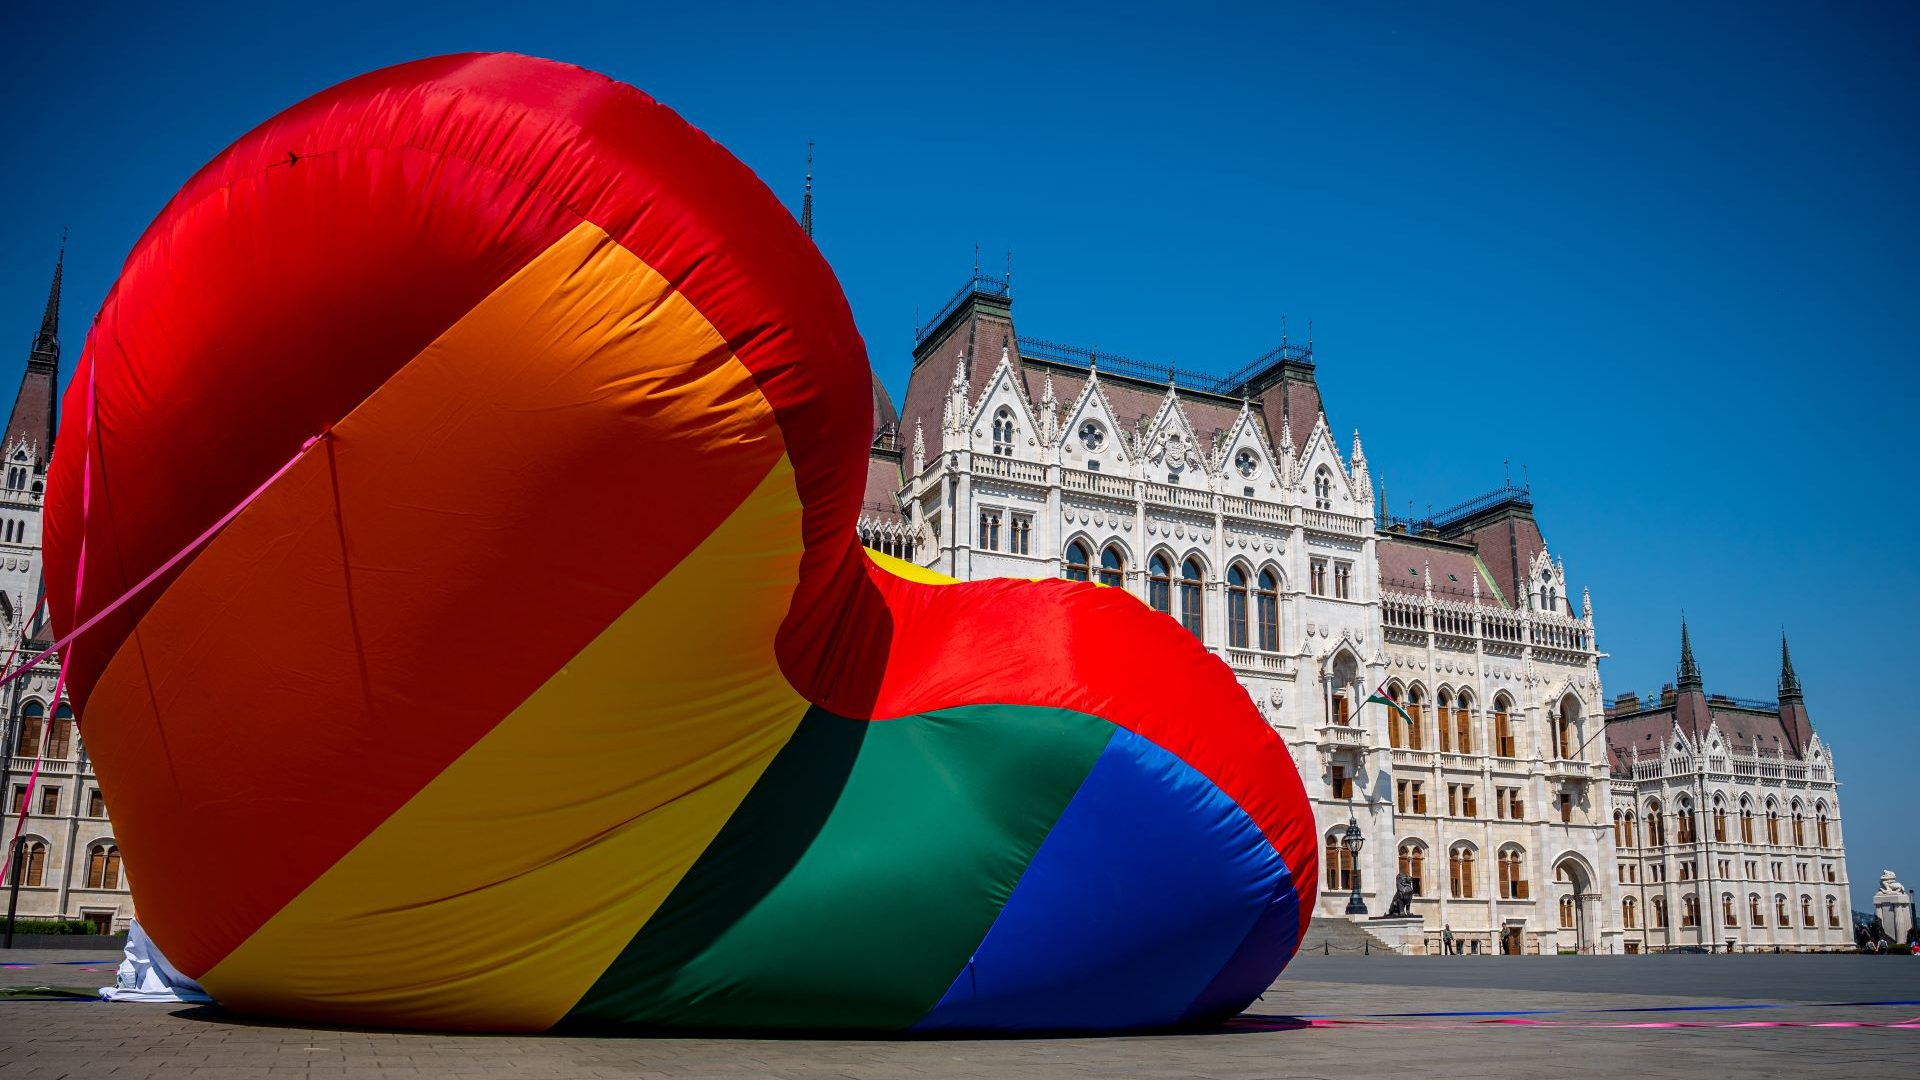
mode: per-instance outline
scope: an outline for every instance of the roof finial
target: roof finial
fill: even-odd
[[[814,142],[810,140],[808,144],[807,164],[801,223],[802,230],[810,239],[813,234],[812,193],[812,171]]]
[[[31,358],[46,363],[57,362],[59,353],[58,336],[58,324],[62,285],[64,260],[64,250],[67,240],[67,233],[63,227],[63,234],[42,323],[31,350]]]
[[[973,275],[976,280],[980,275],[980,264],[979,260],[980,246],[976,240],[974,247]]]
[[[1282,344],[1283,348],[1288,344],[1288,317],[1284,312],[1281,317],[1283,330],[1282,339]]]
[[[1314,324],[1312,319],[1309,319],[1309,337],[1307,345],[1307,352],[1310,357],[1314,350],[1314,337],[1313,328]]]
[[[1783,702],[1803,699],[1802,688],[1792,663],[1786,635],[1783,627],[1781,635],[1782,641],[1782,666],[1778,686],[1779,699]]]
[[[1690,690],[1700,690],[1704,687],[1702,675],[1693,655],[1687,623],[1683,611],[1682,618],[1682,631],[1681,654],[1676,685],[1677,689],[1683,692]]]

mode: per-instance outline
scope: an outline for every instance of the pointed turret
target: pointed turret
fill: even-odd
[[[1787,638],[1783,630],[1782,635],[1782,664],[1778,684],[1779,700],[1783,703],[1803,700],[1802,688],[1792,663]]]
[[[804,233],[811,239],[813,233],[812,190],[812,171],[814,143],[809,140],[802,209],[800,223]]]
[[[1782,663],[1778,686],[1779,714],[1782,726],[1795,752],[1804,756],[1811,745],[1813,733],[1810,717],[1806,709],[1801,684],[1792,662],[1784,630],[1782,636]]]
[[[1677,675],[1676,689],[1683,693],[1689,691],[1700,691],[1704,688],[1702,675],[1693,655],[1687,623],[1683,615],[1682,630],[1681,655]]]
[[[22,380],[7,427],[4,446],[10,464],[12,452],[24,441],[36,467],[43,467],[51,453],[56,423],[56,408],[60,350],[58,337],[65,241],[64,235],[50,285],[45,312],[28,357]]]

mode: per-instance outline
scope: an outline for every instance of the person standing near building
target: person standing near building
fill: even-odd
[[[1454,938],[1449,924],[1443,926],[1443,932],[1442,936],[1443,946],[1443,953],[1451,956],[1454,952]]]

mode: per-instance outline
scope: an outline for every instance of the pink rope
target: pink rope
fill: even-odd
[[[59,651],[60,665],[43,735],[12,835],[0,860],[0,883],[7,882],[7,871],[27,819],[68,670],[70,654],[63,649],[176,567],[219,532],[299,462],[306,452],[330,433],[330,429],[306,440],[292,457],[194,539],[126,591],[36,655],[0,676],[0,688],[20,677],[49,655]],[[74,612],[79,612],[83,593],[90,509],[95,407],[93,369],[89,364],[87,390],[87,442],[83,462],[81,539],[75,573]],[[20,641],[16,640],[5,663],[10,664]],[[12,748],[0,747],[10,753]]]

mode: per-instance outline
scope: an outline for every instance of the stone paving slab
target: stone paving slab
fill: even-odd
[[[0,1080],[78,1077],[511,1077],[515,1078],[670,1077],[878,1078],[1084,1077],[1323,1078],[1604,1076],[1609,1077],[1920,1077],[1920,1005],[1871,1004],[1920,999],[1920,961],[1870,957],[1420,958],[1301,958],[1242,1018],[1221,1031],[1098,1038],[866,1040],[462,1036],[316,1028],[252,1020],[209,1007],[0,1000]],[[51,964],[90,957],[0,952],[0,963],[35,966],[0,968],[0,985],[100,985],[109,980],[114,959],[95,964]],[[1798,1026],[1905,1023],[1915,1026]]]

